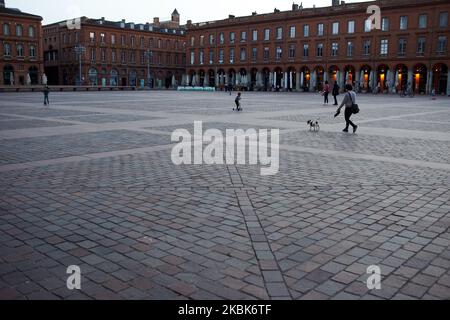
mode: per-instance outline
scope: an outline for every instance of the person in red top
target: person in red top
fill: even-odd
[[[328,104],[329,102],[328,95],[329,97],[330,90],[330,86],[328,81],[325,81],[325,83],[323,91],[324,101],[324,105]]]

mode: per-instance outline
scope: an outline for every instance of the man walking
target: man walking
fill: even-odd
[[[334,83],[334,84],[332,92],[332,94],[334,98],[334,105],[337,106],[338,104],[337,97],[339,94],[340,88],[336,80]]]
[[[49,100],[49,94],[50,90],[48,86],[46,85],[43,91],[44,95],[44,105],[50,105]]]

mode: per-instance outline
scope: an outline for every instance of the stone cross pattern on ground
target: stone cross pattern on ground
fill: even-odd
[[[358,95],[361,113],[353,118],[360,127],[356,135],[342,133],[343,117],[334,119],[335,107],[322,105],[319,94],[243,93],[243,113],[233,113],[234,97],[221,92],[203,93],[153,91],[146,92],[50,93],[50,108],[45,108],[39,93],[1,94],[0,107],[0,299],[227,299],[240,300],[275,299],[450,299],[450,99],[422,97],[402,99],[397,96]],[[261,176],[258,166],[232,165],[208,165],[174,166],[171,161],[171,133],[180,127],[192,131],[194,121],[203,121],[204,129],[280,129],[280,172],[274,176]],[[382,290],[368,290],[366,268],[376,264],[382,269]],[[68,291],[66,268],[71,265],[79,265],[82,273],[81,290]],[[319,118],[321,132],[309,132],[305,121]]]

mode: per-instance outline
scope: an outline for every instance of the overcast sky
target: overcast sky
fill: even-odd
[[[179,10],[183,24],[188,18],[195,22],[201,22],[226,18],[230,13],[238,16],[249,15],[256,10],[258,14],[272,12],[275,7],[281,10],[291,10],[293,0],[224,0],[220,1],[214,0],[6,0],[6,7],[18,8],[22,11],[39,15],[44,18],[44,24],[51,23],[82,16],[93,18],[105,17],[110,20],[119,20],[124,19],[138,23],[152,22],[154,17],[158,17],[162,20],[168,20],[175,7]],[[303,7],[322,6],[327,6],[331,5],[332,0],[296,0],[296,4],[303,2]],[[361,2],[365,0],[348,0],[345,2]]]

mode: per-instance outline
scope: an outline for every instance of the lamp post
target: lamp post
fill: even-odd
[[[86,48],[78,44],[74,49],[76,54],[78,55],[79,63],[79,86],[81,86],[82,82],[82,61],[81,56],[86,52]]]
[[[147,59],[147,78],[149,90],[151,87],[151,86],[150,79],[151,81],[150,72],[150,59],[151,59],[153,54],[152,51],[148,50],[146,50],[144,54]]]

